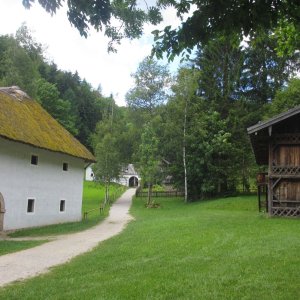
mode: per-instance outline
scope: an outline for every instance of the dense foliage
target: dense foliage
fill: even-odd
[[[154,184],[157,177],[157,173],[159,172],[160,157],[158,149],[158,142],[159,142],[154,130],[151,125],[147,123],[144,128],[141,138],[141,143],[139,149],[139,153],[140,172],[145,184],[147,184],[148,188],[148,199],[147,204],[150,205],[151,203],[151,193],[152,185]]]
[[[250,0],[211,0],[207,1],[201,0],[194,0],[188,1],[184,0],[178,1],[164,0],[162,2],[175,8],[179,17],[183,17],[185,13],[190,13],[189,17],[183,21],[179,28],[173,29],[169,26],[162,31],[154,31],[156,42],[154,49],[157,55],[160,56],[165,52],[170,59],[184,51],[188,53],[196,46],[205,45],[212,39],[222,35],[229,37],[233,34],[238,34],[241,38],[246,36],[251,39],[255,39],[262,32],[268,32],[276,30],[277,34],[281,38],[281,43],[278,49],[281,53],[287,52],[286,50],[296,49],[300,47],[300,43],[292,38],[294,32],[299,32],[300,25],[299,18],[300,5],[299,1],[295,0],[286,1],[282,0],[248,1]]]
[[[166,87],[168,84],[170,75],[166,67],[158,64],[157,61],[153,60],[152,58],[146,57],[140,64],[135,74],[131,74],[135,82],[135,87],[130,90],[126,95],[126,101],[128,106],[133,109],[137,109],[151,116],[156,107],[162,104],[166,101]]]
[[[67,1],[67,13],[70,23],[79,30],[80,34],[86,37],[90,26],[98,31],[102,30],[111,40],[108,46],[109,50],[114,51],[113,42],[120,43],[121,38],[136,38],[142,35],[144,23],[157,24],[162,21],[162,10],[169,7],[174,8],[182,25],[175,29],[168,25],[161,31],[157,30],[153,32],[155,39],[153,50],[158,57],[162,57],[165,52],[170,59],[184,51],[189,55],[194,47],[199,47],[207,44],[211,39],[221,35],[229,36],[236,33],[241,37],[247,37],[252,40],[257,38],[259,34],[267,32],[274,32],[279,42],[276,52],[282,55],[287,53],[292,54],[295,50],[300,48],[299,34],[300,24],[299,18],[300,12],[300,2],[296,0],[266,0],[262,1],[246,0],[182,0],[178,1],[170,0],[157,0],[153,6],[146,1],[142,3],[137,1],[109,0],[86,1],[74,0],[38,0],[39,4],[49,13],[53,14]],[[23,4],[26,8],[30,8],[34,0],[23,0]],[[117,26],[113,24],[112,20],[118,20]]]
[[[53,14],[63,6],[64,2],[67,2],[67,15],[70,22],[79,31],[82,36],[87,37],[89,32],[90,26],[99,31],[99,30],[103,31],[105,35],[109,37],[111,41],[108,46],[108,51],[115,51],[114,43],[120,43],[121,38],[137,38],[142,35],[144,23],[158,24],[162,19],[159,8],[145,3],[145,9],[143,9],[137,1],[103,0],[84,1],[80,0],[38,0],[39,4],[48,12]],[[23,5],[29,9],[36,0],[23,0]],[[114,18],[114,22],[110,21]]]
[[[180,68],[177,75],[171,80],[167,67],[160,64],[153,58],[145,58],[132,76],[135,80],[135,85],[126,95],[128,107],[117,107],[112,97],[104,98],[99,90],[95,90],[77,74],[59,70],[54,63],[48,63],[43,56],[43,47],[33,39],[26,26],[22,26],[15,36],[0,36],[0,85],[18,85],[30,95],[41,103],[43,107],[82,142],[89,147],[94,149],[98,162],[95,166],[95,174],[108,183],[117,176],[126,163],[134,163],[141,172],[150,189],[153,184],[162,183],[167,174],[173,185],[186,192],[186,201],[213,196],[219,193],[230,194],[238,190],[249,191],[257,170],[246,129],[261,120],[300,104],[300,80],[295,78],[299,71],[300,61],[300,53],[296,51],[279,54],[275,51],[279,46],[280,40],[273,34],[261,33],[256,35],[256,39],[246,42],[237,34],[225,35],[219,34],[206,43],[186,65]]]
[[[109,100],[101,95],[101,92],[93,89],[90,84],[80,78],[78,74],[59,70],[54,63],[50,63],[44,58],[43,47],[33,39],[26,25],[23,25],[17,32],[15,37],[6,35],[0,36],[0,86],[9,86],[16,85],[26,92],[33,98],[40,101],[41,105],[68,130],[78,138],[87,147],[91,148],[91,142],[90,138],[95,129],[97,122],[102,119],[104,113],[107,108]]]
[[[196,57],[185,66],[180,69],[172,84],[172,92],[165,95],[167,101],[159,103],[145,117],[144,106],[135,101],[136,106],[129,105],[129,114],[140,116],[137,124],[135,119],[129,120],[139,128],[145,128],[149,121],[159,141],[158,152],[157,156],[168,162],[168,175],[172,176],[173,184],[183,190],[187,184],[187,196],[188,200],[214,196],[219,193],[224,194],[231,194],[238,190],[249,191],[254,184],[255,174],[258,170],[253,155],[246,129],[260,120],[281,112],[298,104],[299,79],[292,79],[299,70],[299,53],[285,54],[280,56],[276,53],[277,41],[272,35],[262,34],[255,41],[251,41],[245,45],[238,35],[225,36],[221,35],[209,41],[206,46],[197,52]],[[141,169],[148,164],[138,155],[132,158],[141,164]],[[144,74],[140,73],[138,68],[139,79],[139,88]],[[145,89],[149,90],[146,84],[142,84]],[[155,179],[160,182],[159,175]],[[138,134],[142,134],[141,129]]]

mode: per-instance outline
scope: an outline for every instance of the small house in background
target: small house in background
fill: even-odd
[[[136,187],[139,186],[141,178],[137,171],[135,169],[133,164],[130,164],[123,166],[118,179],[114,179],[113,182],[120,184],[124,186],[132,187]],[[97,179],[94,174],[93,169],[93,165],[90,165],[86,168],[85,173],[85,180],[90,181],[98,180]]]
[[[81,220],[81,214],[84,170],[87,165],[95,161],[94,156],[76,139],[54,119],[35,101],[31,99],[17,87],[0,88],[0,223],[0,230],[7,230],[45,225],[66,222],[77,221]]]
[[[88,165],[85,170],[85,180],[88,181],[94,181],[95,179],[94,173],[92,167],[92,165]]]
[[[268,166],[268,172],[265,174],[260,174],[258,177],[259,190],[261,190],[261,186],[265,185],[267,192],[267,209],[270,215],[275,216],[285,216],[300,217],[300,106],[297,107],[276,116],[264,122],[261,122],[249,128],[248,131],[257,163],[260,165],[264,165]]]
[[[137,171],[136,172],[135,168],[133,164],[129,164],[125,166],[124,166],[121,172],[118,180],[116,180],[117,183],[130,187],[135,187],[139,186],[141,178]]]

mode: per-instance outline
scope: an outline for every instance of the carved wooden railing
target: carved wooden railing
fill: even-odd
[[[272,215],[275,216],[295,217],[299,217],[300,215],[300,206],[298,207],[273,207],[272,210]]]
[[[300,175],[300,166],[278,166],[274,165],[276,166],[272,166],[272,175]]]

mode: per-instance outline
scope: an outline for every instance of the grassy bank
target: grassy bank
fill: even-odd
[[[269,218],[257,212],[255,197],[246,196],[194,203],[186,205],[179,199],[159,199],[162,208],[154,209],[146,209],[142,199],[136,199],[132,208],[135,221],[131,222],[122,234],[101,244],[93,251],[74,259],[71,263],[53,269],[51,273],[20,283],[15,284],[0,291],[0,298],[7,299],[286,299],[300,299],[299,276],[300,254],[300,221],[293,219]]]
[[[72,222],[47,226],[33,228],[20,230],[16,231],[9,236],[13,237],[36,236],[42,236],[63,234],[80,231],[88,228],[96,224],[107,216],[109,211],[109,205],[105,208],[101,214],[98,209],[103,202],[104,198],[105,189],[103,184],[99,183],[85,181],[84,183],[83,196],[82,213],[95,209],[95,210],[89,213],[87,219],[80,222]],[[116,184],[112,184],[110,189],[111,193],[111,202],[115,201],[125,190],[126,188],[122,186]]]
[[[2,255],[23,250],[37,246],[45,242],[46,241],[12,241],[2,240],[4,241],[0,241],[0,255]]]

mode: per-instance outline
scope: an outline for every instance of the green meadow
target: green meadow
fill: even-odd
[[[0,299],[300,299],[300,293],[300,241],[299,237],[300,223],[298,219],[270,218],[257,211],[256,196],[243,196],[184,204],[181,198],[162,198],[156,200],[162,205],[156,209],[145,208],[145,199],[136,198],[130,211],[135,218],[121,234],[102,243],[92,251],[76,258],[69,263],[52,269],[50,273],[22,282],[16,283],[0,290]]]

